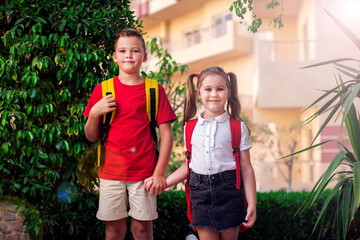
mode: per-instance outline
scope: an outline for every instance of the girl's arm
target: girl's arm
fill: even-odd
[[[244,222],[243,225],[248,228],[252,227],[254,224],[256,220],[256,206],[257,202],[256,195],[256,186],[254,170],[250,161],[250,153],[249,149],[241,151],[240,152],[240,157],[241,175],[244,185],[245,192],[248,205],[247,208],[247,215],[245,219],[248,222]]]
[[[149,189],[150,194],[155,194],[157,195],[162,194],[165,189],[166,185],[165,178],[165,172],[168,165],[169,160],[172,149],[173,143],[173,134],[171,124],[170,122],[166,122],[159,125],[159,129],[161,141],[160,144],[159,156],[152,178],[151,176],[152,181],[152,185]],[[145,186],[146,188],[147,184],[145,181]]]
[[[175,171],[166,178],[166,187],[164,188],[168,188],[173,186],[185,180],[187,176],[187,169],[186,164],[184,164]],[[144,184],[146,190],[149,191],[152,185],[153,181],[152,177],[148,177],[150,178],[145,179]]]
[[[166,188],[174,186],[174,185],[179,183],[185,180],[187,176],[187,168],[186,163],[185,163],[174,172],[166,178]]]
[[[115,99],[111,96],[113,95],[107,95],[96,103],[91,109],[89,113],[89,116],[86,122],[84,130],[85,130],[85,135],[87,139],[91,142],[94,142],[99,139],[100,135],[100,126],[99,122],[100,116],[101,116],[109,112],[115,111],[116,109],[116,104]]]

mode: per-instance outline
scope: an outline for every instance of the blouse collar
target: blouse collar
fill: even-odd
[[[224,111],[224,113],[214,118],[210,119],[205,119],[203,118],[204,112],[201,112],[198,117],[198,123],[202,125],[206,121],[211,121],[215,120],[216,122],[221,123],[227,121],[229,118],[230,117],[227,111]]]

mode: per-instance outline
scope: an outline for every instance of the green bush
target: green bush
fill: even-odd
[[[276,191],[278,192],[257,193],[258,204],[257,205],[257,220],[254,227],[239,235],[239,240],[276,240],[286,240],[291,239],[295,240],[302,239],[318,239],[317,231],[310,237],[318,215],[325,200],[330,191],[325,191],[320,197],[318,201],[309,210],[298,216],[294,216],[297,210],[302,203],[308,196],[309,192],[294,192],[288,193],[284,191]],[[189,226],[189,223],[186,216],[186,203],[184,191],[168,191],[158,197],[158,203],[159,219],[154,221],[154,239],[184,239],[188,234],[192,233],[196,235]],[[360,215],[358,214],[349,231],[347,239],[357,239],[360,235],[360,231],[358,227],[360,224]],[[324,234],[322,234],[320,239],[335,239],[335,233],[330,229]],[[129,234],[127,239],[132,239]]]
[[[95,219],[97,207],[97,196],[91,191],[96,183],[92,173],[79,172],[80,166],[86,166],[85,150],[90,149],[90,143],[84,139],[84,131],[85,119],[82,114],[94,86],[102,80],[118,73],[116,67],[112,60],[113,44],[114,35],[122,28],[141,26],[129,9],[130,0],[94,0],[90,1],[74,0],[7,0],[0,3],[0,31],[1,35],[0,52],[0,194],[3,198],[16,196],[16,202],[26,204],[26,223],[33,239],[40,239],[42,234],[44,239],[100,239],[104,237],[104,224]],[[86,156],[94,156],[90,150]]]

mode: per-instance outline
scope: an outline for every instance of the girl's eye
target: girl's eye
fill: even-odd
[[[218,91],[224,91],[224,88],[219,88]]]
[[[206,88],[203,90],[207,91],[211,91],[211,88]]]

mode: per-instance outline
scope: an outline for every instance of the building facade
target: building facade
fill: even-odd
[[[321,105],[315,106],[303,112],[323,92],[319,91],[337,86],[334,76],[337,72],[333,65],[310,68],[303,67],[323,61],[344,57],[359,58],[359,50],[342,32],[326,12],[327,11],[343,22],[355,33],[360,33],[359,15],[350,11],[360,8],[356,0],[286,0],[280,1],[282,5],[274,10],[266,10],[267,0],[254,0],[254,10],[246,16],[244,23],[240,24],[240,19],[228,9],[233,1],[227,0],[133,0],[132,6],[137,17],[142,20],[146,39],[158,38],[176,61],[189,66],[188,73],[198,73],[206,67],[217,65],[236,74],[238,78],[238,90],[243,112],[250,120],[253,139],[252,160],[256,174],[258,191],[265,191],[283,189],[294,190],[311,189],[338,151],[337,144],[327,144],[322,147],[296,155],[292,162],[289,158],[278,160],[289,153],[309,147],[326,116],[322,116],[306,125],[301,124]],[[314,142],[317,143],[331,139],[340,141],[349,146],[346,130],[341,128],[338,122],[331,122]],[[247,30],[253,14],[262,18],[263,24],[256,34]],[[285,26],[280,29],[274,27],[274,23],[268,23],[281,14]],[[154,68],[155,59],[150,59],[144,70]],[[291,175],[291,189],[287,182]]]

